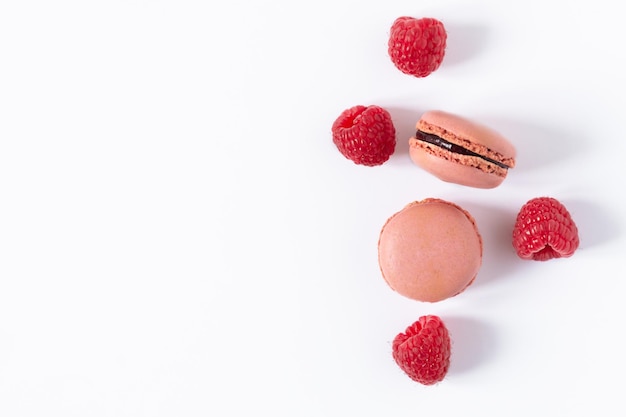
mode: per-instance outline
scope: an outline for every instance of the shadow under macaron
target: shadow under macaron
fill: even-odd
[[[469,212],[475,220],[483,242],[483,257],[481,267],[475,280],[469,289],[492,283],[505,278],[521,265],[512,243],[512,237],[513,229],[517,215],[517,211],[494,205],[488,205],[465,201],[457,201],[459,205]]]
[[[516,160],[516,166],[510,170],[509,174],[516,182],[529,174],[554,165],[585,152],[587,139],[582,134],[559,127],[507,118],[484,117],[480,119],[484,124],[495,130],[508,139],[515,148],[517,153]]]

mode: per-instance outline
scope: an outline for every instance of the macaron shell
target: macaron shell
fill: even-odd
[[[427,302],[437,302],[459,294],[473,282],[479,271],[482,261],[482,239],[472,216],[457,205],[440,199],[428,199],[411,203],[388,219],[381,231],[378,244],[379,265],[384,279],[393,290],[411,299]]]
[[[486,189],[494,188],[500,185],[506,177],[506,169],[502,176],[495,172],[488,172],[480,169],[481,161],[472,161],[472,164],[460,162],[460,157],[456,160],[449,160],[439,155],[434,154],[419,146],[414,143],[415,139],[410,141],[409,154],[411,159],[414,163],[443,181],[477,188]],[[475,157],[464,157],[467,159],[471,158],[480,159]]]
[[[424,113],[420,118],[420,122],[436,126],[443,129],[461,139],[484,146],[491,150],[501,154],[505,158],[512,159],[511,168],[515,166],[514,159],[516,156],[516,149],[507,139],[497,132],[488,127],[457,115],[437,110],[433,110]]]

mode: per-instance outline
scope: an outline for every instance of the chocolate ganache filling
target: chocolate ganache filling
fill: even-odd
[[[458,154],[478,157],[484,160],[494,164],[502,168],[506,169],[510,168],[508,166],[500,162],[474,152],[463,147],[445,140],[436,135],[417,130],[416,135],[416,139],[420,140]]]

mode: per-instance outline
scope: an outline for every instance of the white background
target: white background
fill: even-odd
[[[612,1],[478,0],[289,2],[160,0],[57,1],[11,0],[0,2],[0,416],[183,416],[532,415],[623,415],[625,286],[624,119],[626,92],[623,46],[626,30],[618,3]],[[459,203],[475,216],[485,242],[483,266],[474,285],[457,297],[430,305],[405,299],[388,288],[378,271],[376,242],[383,222],[408,202],[435,196]],[[410,163],[406,144],[421,113],[430,109],[451,111],[487,124],[509,138],[518,150],[517,166],[499,188],[483,191],[441,182]],[[517,259],[509,239],[517,211],[528,199],[544,195],[556,197],[569,209],[580,230],[581,246],[573,257],[541,263]],[[330,127],[341,111],[356,104],[385,106],[392,114],[398,135],[397,152],[382,167],[361,167],[343,158],[331,142]],[[445,381],[427,388],[412,381],[394,364],[390,350],[393,337],[425,313],[441,315],[453,339],[452,365]],[[401,15],[438,17],[448,29],[448,50],[440,70],[421,80],[400,73],[389,61],[385,47],[391,23]]]

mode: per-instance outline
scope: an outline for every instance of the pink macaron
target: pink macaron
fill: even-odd
[[[515,166],[516,151],[513,145],[504,137],[497,132],[485,126],[462,117],[446,112],[436,110],[424,113],[416,124],[416,135],[409,139],[410,157],[415,164],[444,181],[477,188],[489,189],[499,186],[505,179],[509,170]]]
[[[423,200],[410,203],[387,220],[381,230],[378,243],[378,261],[383,278],[392,289],[403,296],[419,301],[430,302],[438,302],[454,296],[464,291],[475,279],[482,263],[483,243],[474,218],[466,210],[455,204],[438,198],[428,198]]]

